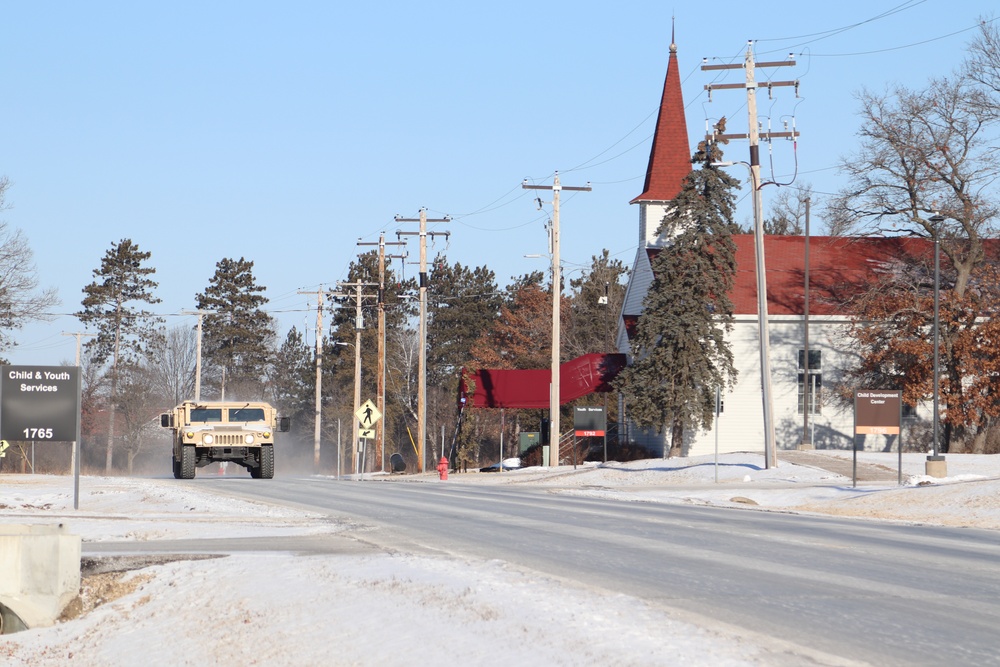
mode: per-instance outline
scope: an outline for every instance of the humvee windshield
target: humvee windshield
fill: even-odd
[[[190,418],[191,422],[222,422],[222,413],[221,408],[192,408],[190,412]]]
[[[264,421],[265,417],[263,408],[234,408],[229,410],[229,422],[239,422]]]

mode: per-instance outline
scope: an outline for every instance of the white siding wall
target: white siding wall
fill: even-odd
[[[669,202],[641,202],[639,205],[639,216],[640,220],[639,229],[639,249],[649,247],[662,247],[664,239],[656,234],[656,231],[659,227],[669,207]]]
[[[764,445],[758,328],[756,318],[738,318],[729,338],[738,372],[737,384],[733,391],[724,395],[724,411],[719,420],[719,452],[750,451],[763,451]],[[800,317],[771,317],[770,322],[770,356],[772,379],[771,383],[776,446],[778,450],[796,448],[802,441],[803,417],[798,411],[798,352],[803,346],[803,325]],[[830,398],[832,389],[851,360],[842,348],[846,328],[842,320],[810,318],[810,349],[822,351],[823,404],[819,415],[810,415],[810,428],[814,445],[818,448],[850,448],[854,411],[837,406]],[[715,433],[714,428],[694,434],[686,453],[690,455],[714,453]]]
[[[718,423],[711,428],[686,435],[685,456],[712,455],[715,450],[717,426],[719,453],[745,451],[763,452],[764,444],[757,319],[744,317],[738,319],[729,338],[739,376],[735,388],[723,396],[724,409]],[[846,324],[842,318],[816,317],[810,319],[810,350],[822,350],[823,403],[820,414],[810,414],[809,422],[813,445],[820,449],[851,449],[854,424],[853,405],[842,406],[832,399],[834,387],[842,381],[845,371],[857,362],[850,351],[846,334]],[[800,317],[776,317],[771,318],[771,362],[776,446],[779,452],[797,448],[802,439],[803,417],[798,411],[798,352],[802,347],[802,321]],[[932,405],[927,401],[917,407],[914,415],[902,417],[904,448],[930,451]],[[647,447],[654,455],[663,456],[669,449],[669,434],[636,428],[633,423],[627,427],[632,440]],[[897,443],[894,437],[865,437],[863,448],[869,451],[896,451]]]
[[[742,317],[737,319],[729,338],[738,374],[736,388],[722,396],[724,406],[718,425],[718,444],[720,453],[743,451],[763,451],[764,443],[757,318]],[[839,406],[830,398],[833,387],[853,360],[843,346],[845,338],[845,324],[842,319],[810,318],[810,350],[822,350],[823,402],[821,414],[809,416],[813,444],[818,448],[850,448],[853,429],[853,409]],[[802,439],[803,417],[798,411],[798,352],[802,347],[803,322],[800,317],[771,317],[770,344],[776,446],[779,451],[797,448]],[[684,455],[693,456],[711,454],[715,451],[716,431],[714,426],[710,429],[687,434]],[[630,425],[631,438],[661,456],[669,447],[669,435],[638,429]],[[881,449],[884,443],[866,442],[867,447]]]
[[[647,253],[645,248],[640,248],[637,252],[624,296],[621,315],[637,315],[643,313],[643,302],[653,280],[653,276]],[[631,350],[624,326],[624,321],[620,317],[617,341],[619,352],[630,354]]]

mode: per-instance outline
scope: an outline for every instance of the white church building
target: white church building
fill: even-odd
[[[809,441],[817,448],[850,449],[853,441],[853,406],[844,406],[831,398],[832,388],[839,384],[856,358],[846,333],[848,318],[842,307],[844,298],[872,281],[873,273],[893,256],[927,253],[927,242],[916,239],[783,236],[764,236],[773,416],[777,452],[799,448],[808,422]],[[642,193],[632,200],[639,212],[638,246],[625,296],[616,345],[619,352],[632,356],[630,340],[643,309],[643,300],[653,280],[651,260],[667,243],[655,233],[692,166],[677,59],[676,46],[672,44],[661,102]],[[735,325],[728,337],[738,374],[736,387],[721,394],[722,412],[711,430],[686,433],[683,455],[713,454],[717,443],[720,452],[763,451],[765,441],[763,412],[754,240],[753,235],[735,235],[738,271],[732,296]],[[628,422],[626,403],[620,432],[659,455],[669,450],[669,431],[643,430]],[[917,428],[906,429],[925,417],[923,409],[915,415],[904,415],[904,439]],[[864,445],[870,450],[895,445],[883,438],[869,438]],[[809,249],[809,314],[805,313],[806,245]],[[808,320],[809,363],[805,364],[806,324]],[[806,382],[809,386],[809,406],[805,406]]]

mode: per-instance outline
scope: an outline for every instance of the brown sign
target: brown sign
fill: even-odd
[[[901,390],[855,390],[855,435],[896,435],[900,434],[901,408]]]

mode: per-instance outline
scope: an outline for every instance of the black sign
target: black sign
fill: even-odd
[[[574,407],[574,423],[575,435],[579,437],[598,436],[604,436],[606,431],[606,419],[605,412],[603,407],[596,407],[584,406],[584,407]]]
[[[0,438],[6,440],[29,441],[73,441],[77,439],[79,417],[80,377],[78,367],[56,366],[0,366]]]

